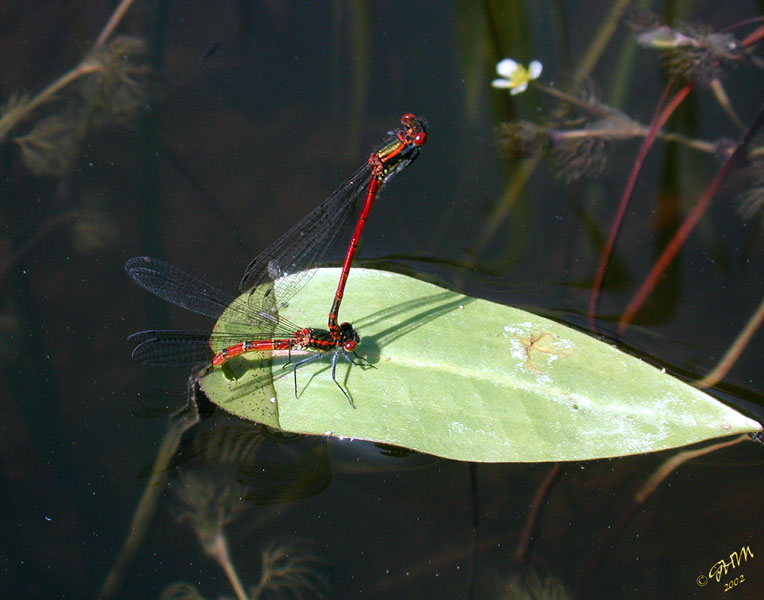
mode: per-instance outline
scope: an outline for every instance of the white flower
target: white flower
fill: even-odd
[[[529,81],[537,79],[540,75],[543,67],[541,61],[535,60],[530,62],[527,69],[515,61],[507,58],[502,60],[497,64],[496,71],[502,77],[494,80],[491,85],[497,88],[511,89],[510,93],[513,95],[519,94],[527,89]]]

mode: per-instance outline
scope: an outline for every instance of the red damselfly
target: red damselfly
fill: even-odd
[[[257,289],[265,280],[275,281],[274,295],[278,300],[277,308],[284,305],[307,281],[314,273],[310,268],[320,263],[329,248],[333,245],[361,195],[365,194],[365,200],[347,250],[335,296],[329,312],[328,328],[333,339],[339,341],[343,332],[338,322],[338,315],[351,264],[372,205],[383,185],[413,162],[428,137],[424,120],[408,112],[401,117],[401,128],[389,132],[387,137],[371,154],[365,163],[318,206],[248,265],[240,283],[240,290],[244,292]],[[272,301],[267,292],[254,301],[255,305],[263,299]],[[284,274],[299,274],[285,280],[280,279]]]
[[[138,343],[131,354],[133,358],[142,363],[155,366],[166,366],[188,364],[202,364],[197,375],[201,377],[214,367],[220,367],[233,358],[242,354],[256,352],[269,355],[288,355],[290,360],[293,354],[308,356],[291,365],[293,369],[326,355],[332,355],[332,378],[353,407],[352,397],[335,378],[338,359],[342,357],[352,364],[357,364],[351,355],[360,339],[349,323],[339,325],[340,337],[335,339],[327,330],[299,327],[265,310],[255,310],[243,296],[235,297],[163,261],[148,257],[135,257],[125,264],[126,273],[140,286],[163,299],[194,312],[219,320],[224,319],[225,331],[205,332],[181,330],[149,330],[132,334],[128,339]],[[295,374],[295,395],[297,387]]]

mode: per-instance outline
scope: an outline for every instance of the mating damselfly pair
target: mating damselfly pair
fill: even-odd
[[[332,379],[353,407],[352,395],[336,380],[336,368],[340,357],[356,365],[355,349],[360,339],[350,322],[338,323],[339,312],[352,261],[372,205],[383,185],[413,162],[428,137],[425,121],[409,112],[401,117],[401,127],[390,132],[385,140],[372,152],[367,161],[311,212],[247,265],[239,286],[243,296],[233,296],[161,260],[147,257],[135,257],[125,264],[128,275],[142,287],[163,299],[194,312],[216,319],[225,319],[225,331],[146,330],[132,335],[130,339],[137,342],[132,354],[133,358],[145,364],[163,366],[186,364],[198,365],[195,376],[200,377],[213,368],[223,366],[231,359],[246,353],[285,354],[299,356],[292,365],[292,370],[327,355],[331,356]],[[278,312],[308,281],[342,230],[362,194],[365,199],[348,246],[336,291],[328,315],[327,329],[298,326],[281,317]]]

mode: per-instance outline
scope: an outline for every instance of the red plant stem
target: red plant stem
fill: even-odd
[[[744,38],[741,43],[744,48],[747,48],[755,44],[764,39],[764,24]]]
[[[532,533],[542,506],[553,483],[561,471],[561,463],[556,461],[537,490],[531,505],[531,509],[528,515],[523,531],[515,548],[513,560],[517,563],[521,563],[525,560],[532,538]]]
[[[660,130],[671,115],[692,90],[696,83],[692,81],[681,88],[666,106],[655,116],[634,162],[629,178],[622,194],[619,206],[610,228],[605,246],[600,257],[595,278],[590,296],[587,315],[589,326],[592,332],[597,332],[595,319],[602,285],[609,261],[612,255],[616,240],[620,230],[628,204],[645,159]],[[668,84],[664,94],[665,98],[673,83],[673,81]],[[663,98],[658,106],[662,106]]]
[[[660,277],[677,254],[710,204],[711,200],[718,190],[724,180],[738,161],[743,155],[752,137],[764,121],[764,108],[762,108],[753,123],[746,132],[741,141],[727,160],[718,171],[692,210],[685,219],[656,262],[622,315],[619,321],[619,333],[623,333],[626,326],[631,322],[638,311],[655,286]]]

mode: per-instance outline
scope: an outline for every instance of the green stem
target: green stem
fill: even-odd
[[[122,1],[112,14],[108,22],[107,22],[93,46],[93,50],[97,50],[104,45],[126,13],[134,0],[122,0]]]
[[[230,582],[236,596],[237,600],[249,600],[248,596],[243,586],[235,568],[230,558],[225,537],[221,531],[216,538],[212,552],[216,561],[223,569]]]
[[[555,140],[568,140],[588,138],[596,138],[609,140],[639,138],[648,136],[649,128],[635,122],[631,128],[601,128],[569,130],[552,130]],[[712,154],[716,152],[716,144],[703,140],[697,140],[677,133],[665,132],[659,132],[657,137],[665,140],[682,144],[688,147],[705,153]]]
[[[534,87],[547,94],[560,99],[567,103],[571,104],[587,112],[601,117],[605,117],[613,113],[613,109],[603,104],[586,101],[576,97],[566,92],[536,81],[531,82]]]
[[[714,386],[725,377],[750,342],[756,332],[764,321],[764,299],[759,306],[742,331],[713,370],[693,385],[699,388],[709,388]]]
[[[119,590],[128,568],[144,539],[151,521],[155,513],[159,496],[163,493],[171,460],[175,455],[184,433],[199,422],[199,417],[195,394],[195,380],[191,376],[188,383],[187,403],[183,408],[170,417],[166,433],[158,451],[154,465],[128,529],[128,534],[114,563],[102,584],[98,597],[102,600],[113,598]]]
[[[99,63],[90,59],[86,58],[74,69],[68,72],[52,83],[30,101],[19,104],[8,111],[0,118],[0,143],[2,143],[13,128],[28,116],[33,111],[40,106],[52,100],[57,93],[81,77],[103,70],[103,66]]]

